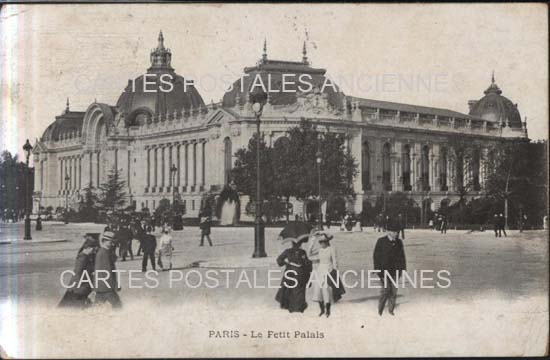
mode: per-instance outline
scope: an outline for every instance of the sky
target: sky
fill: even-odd
[[[522,117],[526,118],[531,139],[546,139],[548,135],[548,29],[547,6],[542,4],[283,4],[120,4],[6,5],[0,11],[0,67],[1,99],[0,150],[22,153],[21,148],[27,138],[33,143],[64,109],[68,97],[71,110],[84,111],[94,101],[115,105],[128,81],[144,73],[149,66],[149,52],[156,47],[159,30],[163,30],[166,46],[172,50],[172,65],[178,74],[194,80],[205,102],[219,101],[230,83],[242,76],[244,67],[253,65],[261,58],[263,43],[266,39],[268,59],[301,61],[303,41],[307,43],[308,57],[313,66],[327,69],[327,74],[348,95],[381,100],[444,108],[468,113],[468,100],[481,98],[485,89],[490,85],[492,71],[504,95],[517,104]]]

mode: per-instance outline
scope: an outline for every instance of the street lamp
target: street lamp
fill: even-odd
[[[257,129],[256,165],[256,197],[255,216],[254,239],[254,249],[253,258],[257,258],[266,257],[267,255],[265,251],[265,231],[261,216],[261,195],[260,188],[261,184],[260,175],[260,122],[263,106],[263,104],[259,102],[254,102],[252,106],[256,119]]]
[[[28,139],[27,139],[25,145],[24,143],[23,149],[25,153],[26,159],[26,169],[25,184],[26,188],[25,193],[25,210],[26,214],[25,219],[25,225],[24,240],[32,240],[31,233],[31,225],[28,196],[29,194],[29,175],[30,177],[29,159],[30,155],[33,148]]]
[[[318,177],[318,230],[323,230],[322,216],[321,199],[321,172],[322,154],[319,150],[316,154],[316,158]]]
[[[64,223],[67,224],[69,223],[68,218],[68,193],[69,195],[68,187],[70,179],[69,175],[67,174],[64,179],[65,181],[65,216]]]
[[[176,189],[175,182],[175,177],[178,169],[177,168],[174,163],[173,163],[170,169],[171,175],[171,182],[173,190],[172,193],[173,197],[172,198],[172,202],[174,205]]]

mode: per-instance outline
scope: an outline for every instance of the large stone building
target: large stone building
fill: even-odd
[[[196,89],[187,80],[176,74],[171,66],[171,51],[165,47],[162,32],[158,39],[158,46],[150,55],[151,65],[146,74],[130,80],[115,105],[94,102],[84,111],[74,111],[67,107],[44,132],[34,148],[35,189],[42,206],[64,207],[66,198],[70,206],[75,206],[87,185],[96,187],[103,182],[111,169],[119,169],[127,183],[130,200],[138,208],[155,209],[163,198],[171,200],[174,191],[178,192],[185,202],[188,216],[196,216],[205,191],[218,191],[230,182],[230,173],[236,149],[246,146],[256,130],[256,126],[251,97],[252,79],[257,76],[267,81],[269,76],[280,90],[282,74],[308,75],[314,85],[311,91],[283,93],[269,92],[261,117],[262,130],[271,143],[284,136],[287,129],[299,123],[301,118],[313,119],[320,129],[349,133],[348,146],[360,165],[360,174],[354,181],[355,199],[347,199],[349,209],[360,212],[365,201],[373,202],[377,194],[403,190],[419,204],[428,200],[435,209],[443,199],[454,201],[461,186],[468,184],[468,190],[473,196],[483,190],[490,147],[500,140],[512,138],[527,138],[526,123],[522,121],[516,105],[504,96],[493,79],[481,100],[468,102],[469,114],[444,109],[373,100],[344,95],[337,87],[320,88],[326,80],[325,69],[311,67],[304,47],[302,61],[281,61],[268,59],[264,44],[264,54],[256,65],[243,69],[246,75],[236,81],[220,102],[206,104]],[[476,151],[467,160],[457,157],[452,146],[460,142],[465,143]],[[164,81],[148,82],[153,76],[171,75],[170,85]],[[294,201],[294,213],[305,213],[304,205]],[[172,88],[168,93],[161,90],[163,86]]]

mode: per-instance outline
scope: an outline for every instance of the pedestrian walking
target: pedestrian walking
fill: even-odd
[[[374,250],[373,258],[375,271],[376,269],[383,285],[381,291],[378,308],[379,315],[381,316],[387,302],[388,304],[389,314],[394,315],[394,310],[396,306],[397,288],[392,281],[392,278],[396,283],[402,271],[406,271],[406,263],[403,243],[399,236],[399,227],[397,223],[390,222],[388,225],[388,232],[385,236],[378,239]]]
[[[148,261],[150,261],[152,269],[156,271],[155,258],[155,252],[157,245],[157,241],[155,236],[151,234],[151,228],[149,227],[146,234],[142,237],[142,241],[141,243],[143,252],[142,267],[142,272],[147,272],[147,265]]]
[[[290,238],[282,241],[290,243],[290,247],[284,250],[277,258],[277,264],[285,267],[280,287],[275,298],[282,309],[286,309],[290,312],[299,312],[303,313],[307,307],[306,296],[306,288],[311,271],[311,262],[308,258],[306,252],[301,247],[303,239]]]
[[[132,250],[131,243],[133,235],[129,228],[128,228],[127,224],[124,224],[119,227],[117,232],[115,234],[116,239],[119,243],[119,257],[122,257],[122,261],[126,261],[126,256],[127,258],[128,252],[132,261],[134,257]]]
[[[447,222],[448,222],[446,217],[443,215],[441,215],[441,222],[440,229],[441,234],[446,234],[447,229],[448,225]]]
[[[85,241],[78,251],[74,268],[74,274],[68,284],[70,286],[66,291],[58,306],[61,307],[69,307],[84,308],[92,304],[91,303],[89,296],[92,291],[93,280],[93,276],[95,268],[95,258],[99,245],[99,233],[87,233],[84,237]]]
[[[323,232],[317,231],[312,237],[310,246],[307,253],[308,257],[312,262],[312,272],[310,280],[312,291],[312,300],[319,303],[320,311],[319,316],[326,314],[326,317],[329,317],[331,313],[331,305],[338,301],[345,292],[343,285],[338,276],[338,268],[336,251],[335,247],[330,245],[330,241],[333,237]]]
[[[102,234],[100,241],[100,245],[95,256],[95,290],[96,294],[95,301],[96,304],[102,304],[108,302],[114,308],[120,308],[122,305],[118,293],[120,289],[117,282],[116,274],[114,273],[116,260],[116,256],[114,252],[114,233],[107,231]]]
[[[506,238],[507,236],[505,227],[506,223],[504,215],[501,213],[498,220],[499,236],[500,238],[502,232]]]
[[[158,249],[158,264],[162,271],[168,270],[172,270],[172,257],[174,249],[172,243],[172,238],[170,234],[170,229],[167,227],[165,227],[161,236],[159,240]],[[164,268],[166,264],[169,268]]]
[[[405,222],[403,217],[401,213],[399,213],[397,219],[400,230],[401,235],[401,239],[405,240]]]
[[[210,246],[213,246],[212,243],[210,236],[211,230],[211,220],[209,215],[203,212],[200,216],[200,221],[201,239],[200,246],[204,246],[204,240],[206,236]]]

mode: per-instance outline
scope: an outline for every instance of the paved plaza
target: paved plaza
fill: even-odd
[[[65,356],[87,356],[85,346],[93,346],[95,356],[197,356],[206,352],[212,356],[263,355],[282,356],[291,355],[288,349],[293,346],[315,356],[347,355],[351,356],[434,355],[517,355],[540,354],[545,351],[548,331],[548,234],[544,231],[509,232],[508,237],[496,238],[492,232],[449,231],[446,235],[427,230],[408,230],[404,241],[408,270],[449,270],[451,283],[449,288],[407,288],[400,291],[395,318],[386,313],[380,318],[377,313],[378,288],[349,288],[342,301],[336,304],[329,319],[319,318],[317,304],[310,302],[304,314],[291,314],[279,309],[274,299],[276,289],[237,287],[238,277],[229,277],[229,286],[190,288],[182,282],[170,286],[168,271],[158,274],[159,287],[130,288],[123,274],[121,297],[125,307],[118,313],[99,308],[76,312],[54,309],[64,292],[60,282],[61,272],[74,267],[74,259],[84,232],[101,231],[102,225],[45,223],[43,232],[33,232],[33,241],[22,241],[22,225],[4,225],[0,237],[0,342],[9,354],[15,356],[59,356],[52,344],[53,339],[63,339]],[[192,271],[197,275],[213,269],[253,272],[259,285],[267,285],[269,271],[278,269],[275,259],[285,247],[276,240],[280,228],[266,228],[266,248],[268,259],[251,259],[253,248],[253,228],[212,228],[213,247],[199,247],[200,229],[189,227],[174,234],[174,269],[186,273]],[[368,270],[373,268],[372,253],[376,239],[382,235],[369,228],[361,233],[347,233],[332,229],[340,270]],[[309,339],[253,339],[250,331],[302,331]],[[116,263],[119,270],[141,270],[140,256],[133,260]],[[234,331],[229,338],[212,337],[210,331]],[[14,346],[18,341],[32,341],[34,346]],[[323,331],[323,340],[313,337]],[[25,353],[11,353],[17,348]]]

